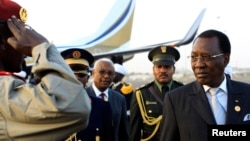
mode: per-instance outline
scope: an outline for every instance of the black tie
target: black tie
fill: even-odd
[[[162,86],[162,94],[165,94],[168,90],[168,86]]]

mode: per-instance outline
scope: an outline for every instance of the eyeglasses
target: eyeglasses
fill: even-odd
[[[88,74],[82,73],[74,73],[76,76],[77,74],[77,76],[82,78],[86,76]]]
[[[192,55],[187,57],[192,59],[191,60],[192,62],[196,62],[199,58],[200,59],[203,61],[207,62],[212,60],[220,56],[225,55],[223,54],[219,54],[215,55],[206,55],[198,56]]]
[[[111,71],[100,70],[99,73],[101,75],[105,75],[106,74],[110,76],[113,76],[115,74],[113,73],[115,72]]]

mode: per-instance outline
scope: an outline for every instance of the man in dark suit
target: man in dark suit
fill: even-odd
[[[183,86],[183,84],[172,79],[175,72],[175,68],[174,64],[180,57],[178,50],[172,47],[160,46],[155,48],[150,51],[148,56],[149,60],[153,62],[153,72],[155,80],[149,83],[144,85],[137,89],[132,97],[130,108],[130,141],[139,141],[143,139],[151,141],[160,141],[159,125],[160,125],[162,117],[162,105],[163,99],[167,91],[174,89],[178,87]]]
[[[208,141],[208,137],[210,132],[208,127],[212,125],[239,124],[250,124],[250,102],[250,97],[249,93],[250,89],[250,85],[245,83],[235,81],[227,78],[224,72],[225,67],[227,66],[230,60],[231,46],[227,35],[217,30],[208,30],[203,32],[194,40],[190,58],[191,60],[191,67],[197,80],[170,92],[164,99],[163,114],[163,118],[161,126],[161,141]],[[218,90],[216,96],[217,100],[214,104],[213,99],[214,95],[210,94],[210,88],[217,88]],[[218,117],[216,113],[212,113],[217,110],[212,107],[217,103],[221,110]]]
[[[97,60],[95,63],[92,71],[93,83],[86,89],[89,94],[93,96],[102,98],[109,103],[110,103],[112,111],[112,115],[113,125],[115,137],[115,141],[128,141],[128,121],[126,111],[126,102],[125,97],[118,92],[110,88],[110,84],[112,83],[114,76],[114,72],[115,74],[113,63],[110,59],[104,58]]]
[[[112,113],[111,108],[109,103],[105,102],[99,98],[92,96],[88,93],[91,100],[91,111],[89,119],[89,123],[86,129],[80,131],[76,133],[69,137],[69,140],[73,138],[76,138],[77,140],[86,141],[114,141],[114,134],[112,124]],[[83,49],[73,48],[65,50],[61,53],[61,54],[65,60],[68,65],[70,66],[78,80],[82,83],[84,88],[85,88],[90,76],[89,75],[89,67],[93,64],[94,60],[94,58],[91,53]]]

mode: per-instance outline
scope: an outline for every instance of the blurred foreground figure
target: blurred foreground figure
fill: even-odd
[[[47,39],[25,24],[27,16],[27,11],[18,4],[9,0],[0,0],[0,69],[0,125],[0,140],[5,141],[9,140],[16,141],[22,140],[23,141],[56,141],[61,140],[73,133],[87,127],[91,107],[89,98],[81,83],[77,80],[69,66],[65,62],[55,47],[47,41]],[[36,85],[28,83],[21,76],[14,74],[21,71],[23,62],[25,56],[32,56],[35,61],[31,72],[40,80]]]

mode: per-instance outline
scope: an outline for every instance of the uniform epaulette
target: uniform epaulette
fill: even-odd
[[[140,86],[137,88],[135,89],[137,90],[147,87],[153,83],[154,81],[149,82],[151,83],[144,84]]]
[[[126,82],[122,83],[122,85],[121,89],[120,89],[122,93],[126,95],[127,94],[129,94],[133,92],[133,87],[132,83],[124,83]]]

